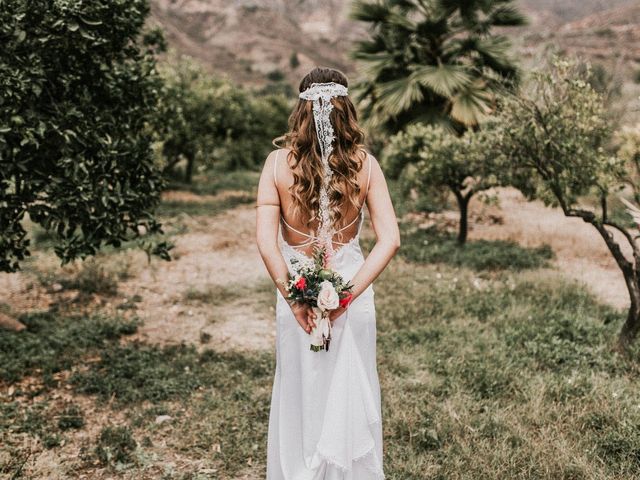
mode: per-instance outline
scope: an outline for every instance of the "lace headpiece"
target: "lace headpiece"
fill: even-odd
[[[348,95],[348,89],[343,85],[333,82],[327,83],[314,83],[299,95],[300,99],[313,101],[313,112],[316,131],[320,148],[324,174],[319,196],[319,210],[320,222],[318,232],[318,238],[329,254],[333,251],[332,242],[333,232],[329,204],[328,188],[333,172],[329,163],[329,158],[333,150],[333,143],[335,139],[334,129],[331,123],[330,115],[333,109],[333,105],[330,100],[335,97]]]

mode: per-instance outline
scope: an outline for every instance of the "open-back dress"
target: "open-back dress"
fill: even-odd
[[[328,351],[314,352],[310,350],[310,337],[298,324],[288,304],[278,290],[276,310],[276,368],[272,394],[268,434],[267,480],[379,480],[384,478],[382,460],[383,456],[380,388],[376,363],[376,319],[373,287],[369,286],[333,324],[331,345]],[[330,266],[346,279],[352,279],[364,262],[364,257],[358,240],[365,213],[361,209],[354,221],[359,221],[357,233],[346,242],[333,241],[337,246]],[[308,239],[301,244],[291,245],[279,233],[280,248],[291,274],[295,274],[292,264],[293,258],[302,263],[313,261],[298,248],[314,243],[314,236],[294,229],[281,217],[281,227],[290,229]],[[277,167],[281,149],[276,156],[273,181],[277,184]],[[367,158],[368,167],[367,192],[371,171],[371,159]]]

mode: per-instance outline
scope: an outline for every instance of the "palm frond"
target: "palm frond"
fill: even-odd
[[[441,64],[437,66],[427,65],[416,68],[411,75],[417,83],[432,90],[438,94],[445,97],[450,98],[458,91],[466,87],[473,80],[464,66],[446,64]]]
[[[486,91],[482,81],[478,81],[473,83],[452,98],[452,102],[450,114],[452,118],[466,126],[475,126],[482,122],[491,111],[490,104],[493,95]]]
[[[396,63],[394,60],[394,56],[386,52],[382,52],[374,54],[355,53],[354,51],[353,57],[364,62],[362,69],[365,74],[371,78],[377,79],[377,78],[381,77],[385,70],[391,70],[396,67]]]
[[[416,24],[407,16],[405,12],[401,11],[392,11],[388,17],[387,21],[389,25],[394,25],[408,31],[416,31]]]
[[[515,5],[502,5],[497,7],[491,12],[487,21],[492,26],[502,26],[506,27],[523,26],[528,24],[528,20],[526,16],[520,12],[520,11]]]
[[[420,123],[427,125],[439,126],[449,134],[456,135],[460,133],[459,124],[450,117],[444,114],[441,110],[433,108],[425,108],[423,112],[411,119],[407,124],[410,125]]]
[[[408,109],[414,104],[423,100],[424,96],[419,83],[414,80],[411,76],[407,76],[379,84],[376,89],[375,94],[377,98],[376,109],[392,117],[396,116]]]
[[[354,43],[354,47],[351,53],[352,56],[356,54],[374,54],[386,51],[386,46],[383,38],[380,35],[376,34],[370,37],[369,39],[357,41]]]
[[[511,45],[509,40],[504,36],[498,36],[494,37],[490,37],[477,40],[475,44],[475,50],[480,56],[485,65],[505,77],[510,77],[517,74],[517,69],[509,55],[509,50]]]
[[[350,13],[350,17],[354,20],[365,22],[380,23],[385,22],[392,11],[386,2],[366,0],[355,0],[352,5]]]

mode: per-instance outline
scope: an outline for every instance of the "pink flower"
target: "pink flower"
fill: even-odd
[[[298,290],[304,290],[306,286],[306,281],[305,277],[302,277],[302,276],[296,281],[295,286]]]
[[[323,311],[333,310],[339,307],[339,297],[334,287],[331,282],[325,280],[321,283],[320,290],[317,301],[317,306]]]
[[[340,299],[339,303],[340,307],[345,308],[347,308],[351,302],[353,297],[353,294],[349,292],[342,298]]]

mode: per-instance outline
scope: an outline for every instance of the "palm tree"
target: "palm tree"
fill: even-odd
[[[356,97],[370,126],[394,133],[415,122],[436,123],[459,132],[476,125],[492,110],[496,96],[502,89],[515,87],[518,80],[518,69],[508,53],[510,42],[505,36],[494,33],[495,27],[523,26],[527,21],[514,5],[514,0],[355,0],[352,11],[352,18],[371,24],[371,38],[357,43],[353,53],[354,58],[364,63],[364,79],[356,85]]]

